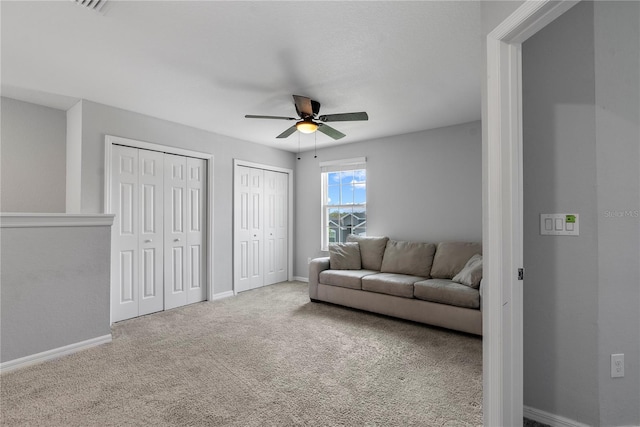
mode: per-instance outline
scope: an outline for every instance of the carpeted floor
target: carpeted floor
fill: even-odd
[[[306,283],[289,282],[249,291],[224,300],[201,303],[118,323],[113,326],[113,342],[52,361],[1,375],[1,424],[9,426],[34,425],[59,426],[341,426],[476,426],[482,424],[482,343],[481,338],[329,305],[309,302]]]
[[[523,427],[550,427],[549,425],[545,424],[535,421],[525,418],[524,417]]]

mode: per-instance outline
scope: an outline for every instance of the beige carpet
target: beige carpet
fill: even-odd
[[[56,426],[327,426],[476,426],[482,423],[481,399],[482,349],[480,338],[329,305],[309,302],[306,283],[291,282],[266,287],[223,300],[202,303],[118,323],[113,326],[113,342],[52,361],[1,375],[1,420],[3,426],[37,425]]]

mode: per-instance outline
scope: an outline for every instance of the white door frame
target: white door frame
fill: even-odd
[[[252,162],[242,160],[238,159],[234,159],[234,166],[233,175],[234,177],[237,166],[242,166],[278,172],[287,173],[288,175],[288,204],[287,213],[288,217],[287,256],[287,280],[291,281],[293,277],[293,170],[285,168]],[[234,295],[237,294],[235,280],[235,270],[233,274],[234,278],[233,289]],[[233,193],[235,199],[235,181],[233,184]],[[233,246],[235,251],[235,234],[233,237]],[[235,222],[233,227],[235,231]],[[234,261],[234,270],[235,268],[235,259]]]
[[[526,40],[576,4],[578,0],[527,0],[487,36],[487,84],[486,137],[483,142],[483,250],[486,255],[484,275],[487,285],[483,293],[483,425],[498,426],[517,426],[523,423],[523,318],[522,281],[517,280],[517,270],[523,266],[522,240],[522,93],[521,44]]]
[[[104,202],[104,213],[111,213],[111,166],[113,145],[120,145],[178,155],[203,159],[207,162],[207,208],[206,221],[207,233],[206,237],[207,265],[206,285],[207,289],[207,300],[212,300],[214,296],[213,271],[214,267],[212,261],[214,257],[213,241],[214,211],[214,157],[212,154],[194,151],[163,145],[120,137],[108,135],[105,136]],[[110,323],[112,323],[111,312],[110,313]]]

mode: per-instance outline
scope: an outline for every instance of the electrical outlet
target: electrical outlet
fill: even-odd
[[[620,377],[624,377],[624,354],[611,354],[611,377],[614,378]]]
[[[308,264],[310,264],[312,259],[311,257],[308,257]]]

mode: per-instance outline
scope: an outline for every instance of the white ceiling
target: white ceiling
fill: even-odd
[[[298,132],[284,140],[274,138],[292,124],[288,121],[245,119],[244,114],[296,116],[291,94],[309,96],[322,104],[321,114],[368,111],[370,121],[331,123],[348,136],[337,142],[320,133],[316,133],[318,147],[407,133],[480,119],[480,1],[342,2],[274,1],[109,1],[100,13],[66,1],[1,1],[1,63],[2,95],[66,110],[80,98],[295,152],[298,148]],[[314,135],[301,135],[302,146],[314,143]]]

